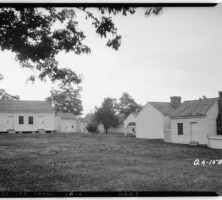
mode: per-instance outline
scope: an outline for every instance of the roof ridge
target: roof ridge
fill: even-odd
[[[213,97],[215,98],[210,98],[202,99],[188,100],[187,100],[182,103],[189,102],[197,101],[210,100],[215,100],[219,98],[217,97]]]
[[[20,100],[0,100],[0,113],[7,112],[11,113],[16,112],[14,113],[18,112],[31,113],[29,112],[44,113],[54,113],[54,106],[53,108],[49,101],[42,101]]]
[[[6,100],[0,99],[0,101],[6,101],[4,102],[11,101],[23,101],[28,102],[26,101],[31,102],[46,102],[50,103],[48,101],[44,100],[26,100],[12,99]]]
[[[217,99],[218,101],[218,98],[206,98],[208,99],[204,99],[192,100],[185,101],[172,113],[171,117],[176,118],[180,117],[201,116],[205,116],[209,110],[216,102]]]
[[[148,103],[169,103],[170,105],[170,102],[162,102],[152,101],[148,101]]]

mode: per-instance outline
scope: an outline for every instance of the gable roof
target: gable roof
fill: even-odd
[[[124,123],[127,119],[128,118],[132,115],[134,117],[136,117],[138,114],[138,112],[132,112],[124,119]]]
[[[168,115],[167,116],[172,114],[176,109],[171,106],[171,103],[167,102],[147,102],[150,104],[164,115]]]
[[[210,98],[208,99],[195,100],[189,101],[184,101],[179,107],[171,116],[171,118],[189,117],[196,116],[205,116],[210,108],[218,101],[218,98]]]
[[[58,112],[56,115],[60,117],[62,119],[72,119],[76,120],[77,118],[73,113],[63,112]]]
[[[37,101],[19,100],[0,100],[0,113],[54,113],[54,109],[49,102],[45,101]]]
[[[135,118],[138,114],[138,112],[132,112],[132,113],[134,116]]]

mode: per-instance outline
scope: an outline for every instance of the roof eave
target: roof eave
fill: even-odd
[[[194,118],[203,118],[207,116],[205,115],[191,115],[189,116],[178,116],[172,117],[172,116],[169,118],[174,119],[181,119]]]

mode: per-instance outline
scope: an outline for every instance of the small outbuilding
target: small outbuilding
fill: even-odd
[[[211,148],[211,142],[209,143],[208,137],[214,139],[217,135],[217,126],[216,121],[218,114],[219,109],[218,108],[218,98],[206,98],[204,99],[194,100],[188,101],[184,101],[179,107],[171,116],[171,137],[170,142],[176,143],[189,144],[208,144]]]
[[[16,132],[43,132],[47,131],[51,132],[55,131],[55,113],[54,109],[49,102],[45,101],[11,100],[0,100],[0,132],[11,132],[15,133]]]
[[[125,135],[130,134],[135,136],[136,132],[136,118],[138,113],[137,112],[133,112],[129,114],[124,121],[124,126],[125,130],[124,133]]]
[[[181,97],[175,96],[171,98],[171,102],[148,102],[142,109],[138,114],[136,118],[136,136],[137,138],[156,139],[163,139],[166,137],[168,137],[171,123],[170,122],[170,115],[180,106],[181,102]]]
[[[99,133],[105,133],[105,129],[103,124],[101,122],[98,124],[98,128],[97,128]]]
[[[87,129],[86,128],[87,123],[85,119],[83,118],[78,118],[77,123],[77,131],[81,133],[88,133]]]
[[[77,118],[74,114],[70,113],[62,112],[58,112],[56,115],[55,122],[56,120],[56,132],[66,133],[77,132],[78,132],[78,125]]]

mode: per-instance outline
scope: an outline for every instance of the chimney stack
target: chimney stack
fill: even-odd
[[[171,104],[172,107],[177,109],[181,104],[181,97],[179,96],[172,96],[171,98],[170,96]]]
[[[218,101],[219,113],[222,114],[222,91],[219,91],[218,94],[219,96]]]
[[[219,95],[219,99],[222,99],[222,91],[219,91],[218,93]]]
[[[217,122],[217,133],[218,135],[222,135],[222,91],[220,91],[218,92],[219,96],[218,103],[219,111],[216,122]]]

